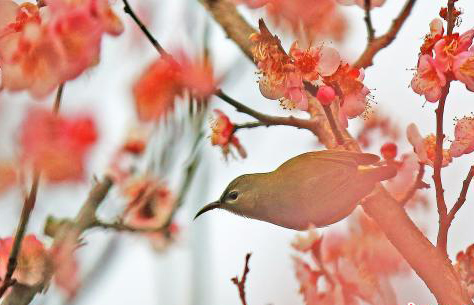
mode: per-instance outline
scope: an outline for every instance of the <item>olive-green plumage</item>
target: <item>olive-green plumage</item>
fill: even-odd
[[[196,217],[207,211],[216,208],[222,208],[239,215],[272,223],[284,227],[299,230],[305,230],[311,225],[322,227],[336,222],[348,216],[354,209],[360,200],[369,194],[374,188],[376,183],[393,177],[396,173],[395,167],[387,166],[371,166],[379,161],[379,157],[371,154],[332,150],[326,150],[302,154],[287,161],[272,172],[243,175],[233,180],[228,186],[218,201],[209,204],[199,211]]]

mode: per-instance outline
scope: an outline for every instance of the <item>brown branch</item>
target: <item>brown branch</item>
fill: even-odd
[[[312,132],[313,134],[318,135],[318,121],[314,119],[310,120],[304,119],[300,119],[292,116],[286,117],[271,116],[258,112],[247,106],[237,101],[229,96],[219,89],[215,93],[215,95],[234,107],[238,111],[249,115],[260,121],[263,125],[267,126],[276,125],[283,125],[296,127],[302,129],[306,129]]]
[[[447,13],[447,35],[451,35],[453,31],[455,24],[456,18],[454,15],[454,9],[455,9],[454,5],[457,0],[448,0]]]
[[[160,44],[154,37],[148,29],[142,22],[134,12],[127,0],[123,0],[124,6],[124,11],[131,16],[131,17],[152,44],[155,48],[160,54],[161,55],[165,57],[169,56],[169,55]]]
[[[239,124],[234,124],[233,134],[234,133],[240,129],[249,129],[264,126],[266,127],[275,126],[275,125],[266,124],[260,121],[256,121],[258,122],[251,122]]]
[[[247,278],[247,276],[250,270],[248,266],[251,255],[251,253],[247,253],[245,259],[245,264],[243,273],[240,280],[239,280],[237,275],[230,280],[237,286],[238,290],[240,299],[242,303],[242,305],[247,305],[245,291],[245,285]]]
[[[443,157],[443,143],[445,135],[443,131],[444,109],[447,96],[449,94],[450,82],[449,80],[443,90],[436,112],[436,139],[435,154],[433,178],[434,184],[435,184],[437,208],[439,216],[439,226],[437,242],[437,246],[447,257],[446,248],[446,240],[442,228],[446,226],[447,209],[444,194],[444,190],[441,176],[441,172]]]
[[[368,43],[369,43],[374,40],[375,34],[375,30],[372,23],[371,14],[371,0],[364,0],[364,7],[365,13],[364,22],[365,20],[368,36]]]
[[[457,212],[458,212],[465,202],[468,189],[473,178],[474,174],[474,166],[471,166],[467,176],[464,181],[462,189],[458,198],[452,209],[449,212],[443,219],[443,220],[440,224],[438,235],[438,245],[443,245],[444,248],[441,249],[446,252],[442,252],[446,254],[447,241],[449,230]]]
[[[390,28],[383,36],[375,37],[369,41],[364,51],[353,65],[356,68],[366,68],[373,65],[373,59],[376,54],[382,49],[386,47],[392,43],[406,20],[410,14],[414,5],[417,0],[408,0],[404,6],[398,16],[394,19]]]
[[[403,198],[398,202],[403,206],[412,198],[418,189],[430,188],[430,185],[424,182],[423,183],[423,179],[425,171],[425,166],[424,164],[420,162],[419,165],[419,170],[416,178],[415,181],[411,187],[407,192]]]

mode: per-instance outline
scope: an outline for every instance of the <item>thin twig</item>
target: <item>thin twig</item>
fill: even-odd
[[[456,19],[454,15],[454,8],[455,10],[454,4],[456,0],[448,0],[447,13],[447,35],[451,35],[453,31],[455,24]]]
[[[231,278],[231,281],[237,286],[239,294],[240,299],[242,303],[242,305],[247,305],[245,291],[245,285],[247,278],[247,276],[250,270],[248,266],[251,255],[251,253],[247,253],[245,259],[245,264],[243,273],[240,280],[239,281],[238,276]]]
[[[411,199],[412,199],[417,190],[420,189],[428,188],[431,186],[423,181],[423,179],[425,171],[425,166],[424,164],[420,162],[419,165],[419,170],[416,178],[415,181],[411,187],[407,192],[403,198],[399,201],[402,206],[403,206]]]
[[[371,0],[364,0],[364,4],[365,14],[364,20],[366,24],[368,36],[368,40],[369,44],[373,39],[374,41],[375,34],[375,30],[372,23],[371,14]]]
[[[221,90],[220,89],[215,92],[215,95],[234,107],[237,111],[248,114],[258,120],[262,123],[267,126],[274,125],[282,125],[291,126],[303,129],[306,129],[312,132],[316,135],[318,134],[318,129],[317,131],[318,123],[316,120],[300,119],[292,116],[286,117],[271,116],[261,113],[250,108],[230,97]]]
[[[256,122],[251,122],[239,124],[234,124],[233,133],[240,129],[249,129],[263,126],[268,127],[273,125],[266,124],[262,122],[258,121]]]
[[[446,251],[447,241],[444,232],[447,225],[447,209],[444,194],[444,190],[442,182],[441,173],[443,157],[443,143],[445,136],[443,130],[444,110],[446,99],[449,93],[450,85],[450,80],[448,80],[444,88],[436,110],[436,136],[435,157],[433,169],[433,176],[432,176],[435,186],[437,207],[439,218],[439,226],[437,242],[437,246],[443,254],[447,255]]]
[[[474,176],[474,166],[471,166],[467,176],[464,181],[459,197],[453,207],[449,212],[443,219],[443,220],[440,224],[438,235],[438,244],[437,246],[445,252],[442,253],[446,254],[447,242],[448,233],[453,220],[454,220],[456,214],[466,201],[466,196],[471,182]]]
[[[65,83],[63,83],[59,85],[56,96],[53,108],[53,113],[54,115],[58,115],[58,114],[60,107],[62,99],[62,97],[64,89]]]
[[[154,37],[134,12],[131,7],[127,0],[123,0],[124,6],[124,11],[132,17],[136,24],[140,27],[141,31],[145,34],[148,39],[160,54],[165,57],[168,57],[169,55],[160,44]]]
[[[372,65],[374,56],[382,49],[386,47],[392,43],[406,20],[410,14],[414,5],[417,0],[408,0],[404,6],[398,16],[393,20],[392,25],[388,31],[382,36],[376,37],[369,41],[364,51],[353,65],[356,68],[366,68]]]

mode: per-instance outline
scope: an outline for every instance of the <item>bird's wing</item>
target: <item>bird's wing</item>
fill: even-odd
[[[355,152],[334,150],[323,150],[321,151],[316,151],[304,153],[293,158],[288,160],[280,166],[277,170],[294,167],[299,167],[303,164],[309,164],[314,162],[323,161],[329,161],[347,165],[351,167],[356,167],[359,165],[369,165],[374,164],[380,160],[380,158],[373,154]]]

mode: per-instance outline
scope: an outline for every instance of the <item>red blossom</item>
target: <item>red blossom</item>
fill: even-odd
[[[424,138],[421,136],[416,125],[412,123],[407,128],[407,137],[419,159],[419,161],[430,166],[434,166],[435,155],[436,147],[435,149],[436,141],[436,136],[432,134],[429,135]],[[452,157],[449,150],[443,149],[442,156],[442,162],[441,166],[444,167],[448,165],[452,162]]]
[[[20,141],[22,148],[22,160],[24,164],[29,165],[38,170],[51,182],[59,182],[69,180],[78,180],[83,178],[85,157],[88,152],[97,139],[97,133],[94,121],[88,116],[80,116],[69,118],[57,117],[48,111],[40,109],[34,109],[29,112],[24,121],[21,130]]]
[[[474,298],[474,245],[470,245],[466,250],[458,253],[456,257],[456,262],[454,265],[455,270],[456,270],[460,277],[462,285],[464,286],[468,293],[471,298]]]
[[[246,158],[246,151],[241,145],[238,139],[234,134],[234,125],[226,115],[222,111],[215,109],[214,111],[217,117],[212,123],[211,128],[212,129],[211,140],[212,145],[216,145],[221,147],[225,157],[231,152],[231,146],[235,147],[242,158]]]

